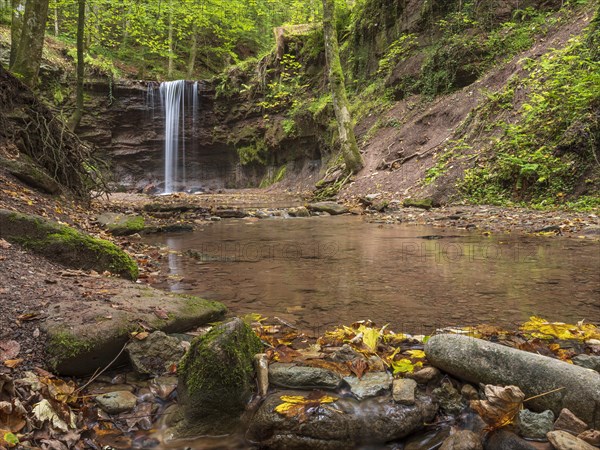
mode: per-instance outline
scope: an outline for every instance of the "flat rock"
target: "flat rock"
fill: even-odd
[[[540,355],[518,350],[482,340],[460,335],[445,334],[432,337],[424,346],[429,362],[444,371],[469,382],[499,385],[516,385],[524,392],[526,397],[531,397],[560,388],[565,388],[555,393],[546,395],[527,402],[528,408],[534,411],[543,411],[549,409],[558,415],[563,408],[567,408],[594,428],[600,427],[600,376],[597,372]]]
[[[94,398],[100,408],[104,411],[110,414],[117,414],[133,410],[137,404],[137,399],[135,395],[128,391],[116,391],[99,395]]]
[[[554,423],[554,429],[566,431],[576,436],[590,428],[587,424],[580,419],[567,408],[563,408],[560,413],[558,417]]]
[[[96,221],[105,228],[112,234],[118,236],[125,236],[134,234],[144,230],[145,224],[144,218],[142,216],[116,213],[110,212],[104,212],[97,217]]]
[[[328,404],[311,408],[304,417],[286,417],[273,410],[282,403],[281,395],[309,396],[311,391],[286,391],[270,395],[263,403],[253,418],[248,429],[247,436],[251,443],[256,443],[265,448],[276,448],[290,450],[321,449],[333,450],[355,448],[364,443],[371,445],[403,438],[422,428],[423,424],[433,419],[437,411],[436,406],[428,396],[418,396],[415,405],[410,406],[395,404],[389,395],[360,401],[349,397],[342,398],[332,394],[336,401]]]
[[[336,389],[340,384],[342,380],[340,375],[329,370],[321,368],[303,366],[290,363],[274,363],[269,366],[269,382],[277,386],[295,389],[310,389],[314,388],[327,389]]]
[[[307,217],[311,216],[307,208],[303,206],[299,206],[301,207],[288,208],[288,214],[292,217]]]
[[[445,440],[439,450],[483,450],[483,446],[480,437],[475,433],[471,431],[467,430],[460,430],[450,436]]]
[[[393,378],[388,372],[368,372],[359,379],[357,376],[350,376],[344,377],[344,381],[350,386],[352,392],[359,400],[380,395],[382,392],[390,390],[392,384]]]
[[[392,396],[395,402],[406,405],[411,405],[415,403],[415,391],[417,387],[416,381],[409,379],[394,379],[392,386]]]
[[[597,447],[595,447],[565,431],[558,430],[556,431],[552,431],[547,434],[547,438],[556,450],[597,450]]]
[[[113,360],[130,339],[129,332],[138,331],[140,322],[155,330],[160,330],[170,333],[184,332],[218,320],[224,316],[226,309],[222,303],[207,301],[197,297],[169,293],[123,280],[114,279],[117,284],[108,302],[91,302],[87,309],[72,314],[72,304],[66,300],[54,303],[47,318],[41,327],[47,334],[47,352],[50,364],[54,371],[62,375],[75,376],[86,375],[104,367]],[[127,362],[127,355],[123,352],[122,358],[117,363]]]
[[[322,202],[311,203],[307,206],[310,211],[321,212],[325,212],[332,215],[338,215],[347,213],[349,211],[347,207],[332,201],[326,201]]]
[[[546,441],[546,434],[553,429],[555,415],[551,410],[547,410],[541,413],[535,413],[527,409],[524,409],[518,412],[518,425],[521,436],[527,439]]]
[[[161,375],[167,372],[172,365],[177,364],[185,352],[183,347],[177,338],[168,336],[167,334],[161,331],[156,331],[148,335],[145,339],[141,340],[134,339],[127,345],[126,350],[129,356],[130,361],[134,369],[138,374],[145,375]]]

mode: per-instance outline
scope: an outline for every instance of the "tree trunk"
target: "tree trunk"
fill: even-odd
[[[25,0],[11,0],[12,13],[11,34],[11,45],[9,65],[11,68],[14,63],[16,56],[21,34],[23,23],[23,18],[24,6]]]
[[[83,87],[84,81],[84,37],[86,0],[78,0],[77,45],[77,74],[76,97],[76,108],[69,121],[68,126],[71,131],[74,131],[78,125],[83,115],[84,99]]]
[[[356,173],[362,168],[364,164],[355,139],[352,119],[346,94],[343,72],[340,59],[337,32],[335,25],[335,7],[334,0],[323,0],[323,21],[326,57],[329,68],[328,76],[335,114],[338,125],[339,138],[342,152],[347,171],[351,173]]]
[[[15,58],[11,68],[12,72],[16,74],[26,84],[32,87],[37,84],[37,79],[42,56],[46,23],[48,16],[48,6],[49,0],[27,0],[24,13],[23,26]]]
[[[173,19],[172,0],[170,0],[169,3],[168,29],[168,70],[167,75],[170,80],[173,74],[174,59],[173,38]]]
[[[191,45],[189,57],[187,75],[189,79],[192,79],[195,66],[195,63],[197,55],[197,28],[194,24],[191,40]]]

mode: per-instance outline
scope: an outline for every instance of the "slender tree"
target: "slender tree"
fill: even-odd
[[[22,81],[30,86],[36,86],[38,74],[41,62],[45,31],[48,14],[48,10],[49,0],[27,0],[24,13],[23,24],[15,57],[11,67],[11,71],[21,78]]]
[[[335,4],[334,0],[323,0],[323,21],[326,59],[329,67],[328,76],[335,114],[338,125],[339,138],[342,153],[347,170],[352,173],[358,172],[364,165],[362,157],[359,151],[354,132],[352,119],[346,94],[344,77],[339,54],[339,48],[335,18]]]
[[[12,9],[11,32],[11,45],[9,65],[12,66],[16,57],[18,46],[20,40],[21,32],[23,24],[23,15],[25,4],[25,0],[12,0],[11,3]]]
[[[83,115],[84,99],[83,87],[84,81],[84,41],[85,19],[86,0],[78,0],[78,11],[77,34],[77,75],[76,98],[76,108],[68,123],[69,129],[73,132],[79,124]]]

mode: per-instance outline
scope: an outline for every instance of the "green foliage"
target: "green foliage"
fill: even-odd
[[[475,168],[467,172],[460,186],[464,193],[475,202],[502,203],[510,200],[523,201],[545,207],[564,203],[575,182],[590,173],[594,174],[587,182],[592,186],[598,184],[598,164],[596,154],[600,137],[600,121],[598,111],[600,107],[600,63],[592,58],[594,49],[587,46],[585,39],[579,37],[571,40],[566,48],[553,51],[540,59],[527,61],[526,67],[530,75],[522,81],[521,92],[527,92],[527,97],[519,109],[520,118],[518,122],[502,122],[498,124],[504,132],[493,145],[491,154]],[[504,93],[495,97],[506,101]],[[507,90],[515,89],[510,85]]]
[[[401,62],[414,51],[417,45],[416,35],[412,34],[404,34],[390,45],[385,55],[379,62],[378,75],[389,75],[389,74],[397,64]]]
[[[257,163],[263,165],[267,165],[268,149],[265,139],[256,139],[252,145],[250,145],[238,148],[237,151],[240,161],[243,166],[248,165],[252,163]]]
[[[261,182],[259,187],[264,188],[268,187],[276,183],[281,181],[285,176],[287,171],[287,165],[283,165],[275,172],[270,173],[265,176]]]

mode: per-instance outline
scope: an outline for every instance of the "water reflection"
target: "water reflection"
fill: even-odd
[[[168,281],[169,288],[225,302],[236,315],[255,311],[269,317],[277,316],[317,335],[333,325],[369,318],[380,324],[390,323],[395,330],[426,334],[436,327],[475,324],[483,322],[512,326],[535,314],[554,320],[582,320],[600,321],[600,244],[589,241],[506,235],[488,236],[451,229],[404,225],[386,225],[367,223],[356,217],[331,218],[317,217],[308,219],[266,220],[261,221],[231,220],[208,224],[196,233],[152,237],[151,242],[164,244],[181,254],[169,254],[169,273],[183,277],[183,282]]]

